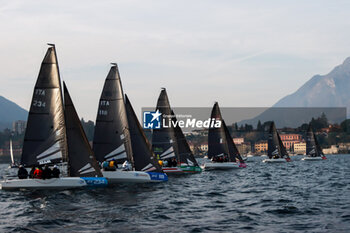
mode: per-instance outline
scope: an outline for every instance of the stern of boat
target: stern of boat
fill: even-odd
[[[152,182],[163,182],[168,181],[168,177],[167,174],[163,173],[155,172],[145,172],[148,173]]]

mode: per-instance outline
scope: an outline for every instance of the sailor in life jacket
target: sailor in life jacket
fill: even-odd
[[[105,171],[108,170],[109,164],[108,160],[107,162],[106,160],[107,159],[105,159],[102,164],[103,171],[104,169]]]
[[[34,174],[33,174],[35,179],[42,179],[42,175],[43,171],[41,167],[39,167],[35,169]]]
[[[132,167],[130,163],[126,160],[123,164],[122,166],[122,170],[125,171],[131,171],[132,169]]]

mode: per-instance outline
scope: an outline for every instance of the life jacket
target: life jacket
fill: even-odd
[[[102,165],[103,168],[108,168],[109,164],[107,161],[104,161]]]
[[[42,179],[42,173],[43,171],[41,169],[37,168],[34,172],[34,178],[38,179]]]
[[[114,163],[114,161],[110,161],[109,163],[109,167],[112,168],[115,166]]]

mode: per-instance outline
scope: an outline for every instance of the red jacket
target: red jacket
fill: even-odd
[[[37,179],[42,179],[42,173],[43,171],[42,170],[37,168],[36,170],[35,168],[34,174],[34,178]]]

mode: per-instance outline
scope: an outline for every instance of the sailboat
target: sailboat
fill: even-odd
[[[115,171],[102,171],[104,177],[108,179],[110,183],[130,182],[135,183],[156,182],[167,181],[167,176],[161,170],[158,164],[154,159],[140,125],[128,99],[124,102],[124,96],[117,63],[112,63],[112,66],[106,78],[100,99],[96,122],[93,144],[93,149],[97,160],[100,162],[113,160],[120,163],[127,160],[132,166],[132,171],[125,171],[118,169]]]
[[[269,158],[263,160],[263,162],[268,163],[278,163],[289,162],[291,161],[289,156],[276,129],[274,122],[271,122],[268,138],[268,154],[267,154]]]
[[[238,150],[233,141],[233,139],[229,132],[224,120],[223,120],[218,103],[215,101],[211,114],[211,119],[217,121],[221,121],[221,124],[219,128],[211,127],[209,128],[208,139],[208,158],[212,162],[206,162],[203,166],[203,170],[227,169],[240,168],[245,168],[246,165]]]
[[[301,159],[304,161],[312,161],[325,160],[327,159],[322,150],[318,142],[314,132],[310,123],[308,127],[306,138],[306,156]]]
[[[79,125],[77,122],[78,117],[69,96],[68,91],[65,91],[66,105],[64,109],[61,87],[61,83],[58,66],[55,46],[51,44],[43,60],[35,87],[27,122],[27,128],[25,133],[21,164],[26,167],[57,164],[68,168],[66,176],[58,178],[44,179],[7,179],[0,182],[0,189],[8,190],[17,189],[64,189],[77,188],[89,186],[107,186],[107,180],[101,176],[102,174],[94,167],[81,167],[81,163],[93,165],[93,157],[84,150],[85,144],[81,144],[86,138],[79,121]]]
[[[174,141],[176,142],[175,153],[177,156],[179,167],[184,173],[197,173],[202,171],[202,170],[196,160],[190,148],[181,128],[180,127],[178,123],[174,128]],[[172,110],[172,114],[173,118],[172,121],[177,123],[177,120],[174,112]],[[164,172],[165,171],[172,168],[163,168]],[[172,170],[168,170],[169,172]]]
[[[18,166],[15,161],[13,152],[13,148],[12,139],[10,139],[9,148],[10,152],[11,164],[10,163],[9,168],[18,168]]]
[[[186,139],[181,129],[177,123],[175,128],[173,124],[170,124],[170,127],[162,127],[159,129],[154,129],[152,136],[152,148],[158,160],[167,161],[165,162],[169,164],[167,166],[163,166],[163,171],[168,174],[176,174],[193,173],[202,172],[190,149]],[[164,117],[165,116],[170,117],[169,121],[178,122],[174,113],[171,109],[167,93],[165,88],[162,88],[159,98],[158,98],[156,110]],[[175,162],[171,167],[170,164],[174,159],[176,163],[175,166]]]

